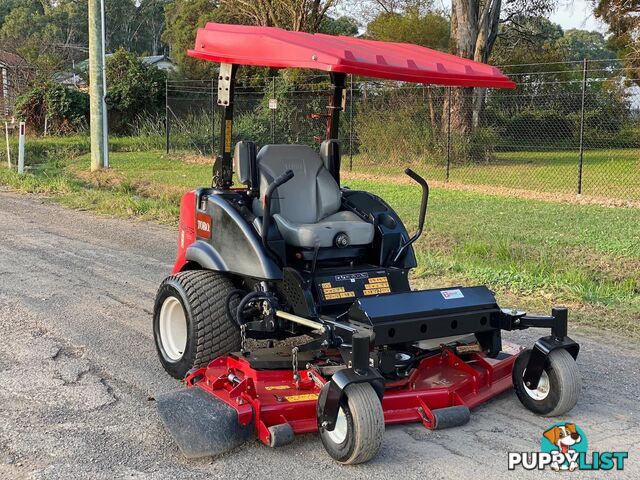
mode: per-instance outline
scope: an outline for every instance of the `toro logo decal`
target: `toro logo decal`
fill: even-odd
[[[198,213],[196,219],[196,233],[198,237],[211,238],[211,218],[207,215],[203,213]]]

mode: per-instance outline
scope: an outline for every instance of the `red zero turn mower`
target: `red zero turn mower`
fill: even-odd
[[[214,188],[202,188],[186,193],[181,202],[177,260],[172,274],[161,283],[154,306],[154,336],[160,359],[167,373],[186,382],[186,389],[157,397],[159,413],[186,457],[216,455],[239,445],[254,434],[272,448],[293,442],[295,434],[318,432],[329,455],[342,464],[366,463],[378,453],[386,424],[420,422],[430,430],[466,424],[471,409],[513,386],[523,405],[538,415],[562,415],[575,405],[581,384],[575,360],[580,346],[567,336],[567,308],[553,308],[551,316],[533,316],[521,311],[499,308],[493,293],[483,286],[411,291],[408,278],[417,261],[412,246],[423,230],[430,187],[424,179],[407,168],[406,173],[423,189],[417,233],[410,236],[394,210],[382,199],[370,193],[340,187],[339,114],[345,102],[345,75],[350,74],[409,82],[459,86],[510,88],[516,86],[496,68],[416,46],[280,30],[275,28],[209,24],[199,31],[191,56],[220,63],[218,102],[223,113],[221,152],[214,165]],[[284,68],[313,68],[328,71],[333,85],[328,107],[327,138],[318,151],[303,145],[264,145],[259,151],[251,141],[240,141],[232,148],[234,78],[239,64]],[[531,327],[550,329],[550,335],[540,338],[531,349],[505,347],[500,332]],[[264,339],[265,348],[247,349],[247,338]],[[232,174],[242,186],[232,188]],[[305,335],[296,342],[278,342]]]

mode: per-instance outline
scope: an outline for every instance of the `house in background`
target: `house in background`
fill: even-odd
[[[72,71],[68,71],[58,72],[54,77],[55,81],[69,87],[85,91],[88,87],[87,81],[88,77],[89,59],[73,64]],[[173,72],[177,70],[177,67],[167,55],[157,55],[151,56],[138,57],[143,64],[155,67],[166,72]],[[107,54],[106,56],[107,60],[113,54]]]
[[[29,77],[30,71],[28,63],[18,55],[0,50],[0,117],[10,117],[13,113],[13,103],[21,88],[26,85]]]
[[[140,57],[140,60],[145,64],[154,66],[159,69],[167,72],[171,72],[176,71],[177,67],[167,55],[157,55],[151,56]]]

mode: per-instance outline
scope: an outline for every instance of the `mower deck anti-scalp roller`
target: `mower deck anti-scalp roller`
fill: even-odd
[[[237,412],[231,407],[200,389],[186,389],[156,396],[156,402],[160,416],[183,454],[188,458],[195,458],[218,455],[237,447],[247,441],[253,435],[253,426],[248,424],[241,425],[238,420]]]
[[[568,309],[553,308],[550,315],[530,315],[522,311],[500,308],[493,293],[486,286],[455,286],[414,292],[409,285],[409,272],[418,265],[413,247],[425,225],[429,195],[429,183],[412,169],[405,172],[422,190],[416,233],[410,235],[396,212],[377,195],[340,186],[339,115],[345,103],[347,74],[409,82],[468,87],[511,88],[516,86],[496,68],[416,46],[255,27],[211,23],[198,31],[193,57],[219,62],[218,101],[222,114],[220,152],[214,164],[212,187],[187,192],[181,200],[177,256],[172,274],[163,281],[156,296],[153,320],[154,337],[161,364],[171,376],[185,381],[187,389],[156,397],[160,415],[186,457],[213,456],[237,447],[254,435],[267,446],[280,447],[293,442],[298,434],[317,432],[327,453],[341,464],[358,464],[374,458],[383,443],[385,425],[419,422],[431,430],[466,425],[474,408],[512,387],[525,407],[537,415],[563,415],[576,404],[581,381],[575,361],[580,347],[567,336]],[[240,64],[278,68],[312,68],[327,71],[331,79],[325,140],[318,149],[305,145],[264,144],[260,149],[248,138],[232,143],[235,76]],[[528,350],[502,342],[501,332],[533,327],[550,331]]]

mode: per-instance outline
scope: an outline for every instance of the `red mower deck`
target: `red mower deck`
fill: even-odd
[[[318,379],[318,384],[325,381],[312,369],[300,370],[301,379],[297,387],[291,370],[254,370],[243,357],[227,356],[212,361],[207,367],[191,373],[185,380],[190,388],[201,388],[229,405],[237,412],[239,424],[246,425],[254,422],[257,436],[265,444],[270,445],[269,427],[288,423],[295,434],[311,433],[318,431],[316,405],[321,388],[312,378]],[[473,408],[512,387],[512,368],[517,355],[505,355],[498,359],[492,359],[478,353],[466,354],[464,360],[450,349],[444,349],[441,353],[424,359],[408,377],[387,385],[382,402],[385,424],[422,422],[424,426],[431,429],[435,428],[433,410],[459,406]]]

